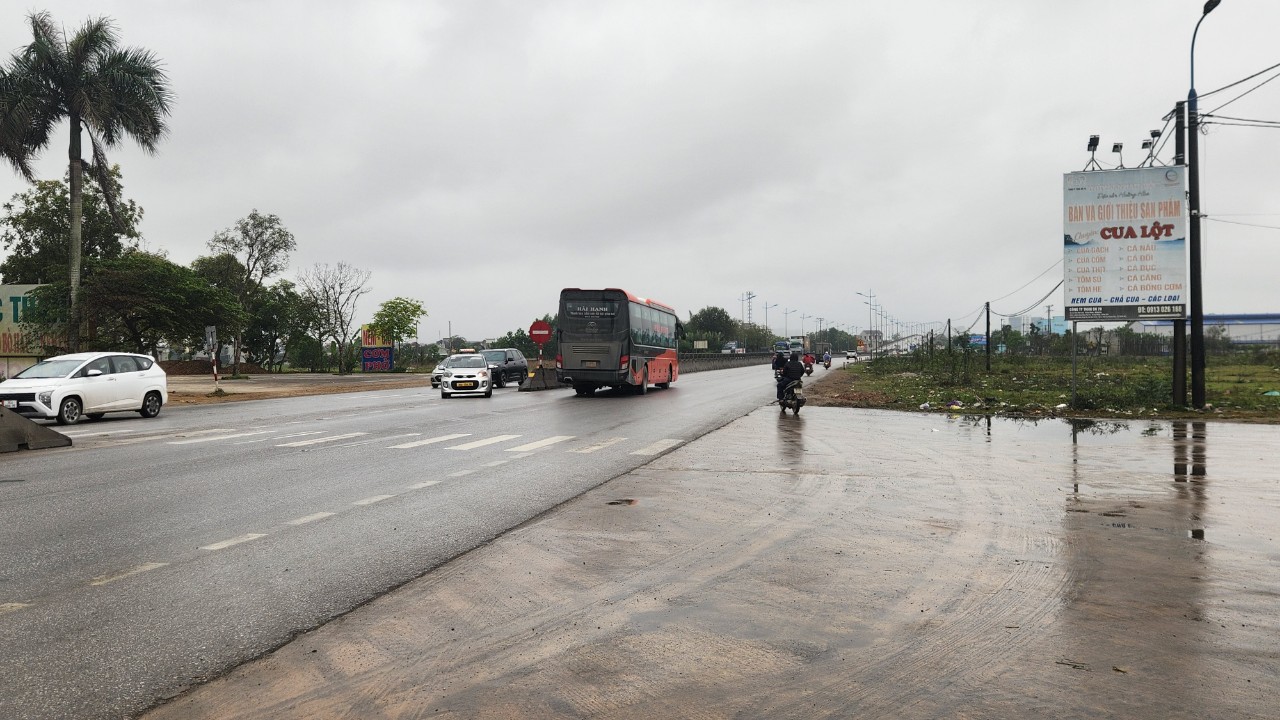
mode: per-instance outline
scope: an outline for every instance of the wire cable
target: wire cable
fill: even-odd
[[[1206,93],[1198,94],[1197,98],[1202,99],[1244,83],[1270,71],[1280,67],[1280,63],[1278,63],[1243,79]]]
[[[998,302],[1011,296],[1022,290],[1039,279],[1059,265],[1064,262],[1064,258],[1059,258],[1055,263],[1019,288],[999,298],[994,299],[990,302]]]
[[[1220,217],[1203,215],[1202,219],[1229,224],[1256,228],[1280,230],[1280,226],[1273,226],[1220,219]]]

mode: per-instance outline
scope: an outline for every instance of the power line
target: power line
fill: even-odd
[[[1202,215],[1202,219],[1229,224],[1256,228],[1280,230],[1280,227],[1226,220],[1220,218],[1215,216]]]
[[[1260,83],[1252,88],[1244,92],[1210,111],[1211,114],[1227,106],[1248,95],[1280,77],[1280,74],[1277,74]]]
[[[1280,63],[1264,69],[1250,76],[1212,91],[1198,94],[1198,98],[1201,99],[1249,81],[1276,68],[1280,68]]]
[[[1063,258],[1059,258],[1055,263],[1019,288],[999,298],[994,299],[990,302],[998,302],[1011,296],[1024,289],[1031,284],[1042,277],[1063,262]]]

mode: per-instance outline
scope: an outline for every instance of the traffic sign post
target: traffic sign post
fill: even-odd
[[[542,370],[543,358],[543,346],[550,338],[552,328],[548,322],[541,320],[537,320],[532,323],[529,329],[529,335],[533,342],[537,344],[539,349],[538,364],[538,368]]]
[[[213,373],[215,392],[219,389],[218,359],[217,355],[218,347],[216,326],[206,326],[205,330],[206,350],[210,356]]]

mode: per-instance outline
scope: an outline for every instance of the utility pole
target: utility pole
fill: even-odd
[[[1187,403],[1187,323],[1185,317],[1173,320],[1173,362],[1172,399],[1174,407],[1185,407]],[[1185,165],[1185,102],[1177,102],[1175,109],[1176,119],[1174,165]]]
[[[989,374],[991,370],[991,356],[992,352],[990,310],[990,302],[985,303],[986,321],[986,370]]]
[[[747,312],[746,317],[746,322],[748,325],[752,323],[752,305],[751,300],[757,296],[751,291],[747,291],[745,294]]]
[[[767,315],[768,315],[768,310],[772,307],[777,307],[777,304],[775,303],[771,305],[764,301],[765,323],[765,327],[766,331],[772,334],[772,330],[769,326]]]

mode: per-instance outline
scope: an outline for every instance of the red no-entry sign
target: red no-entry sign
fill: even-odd
[[[532,323],[529,329],[529,336],[540,348],[550,339],[551,331],[551,327],[549,323],[541,320],[537,320]]]

